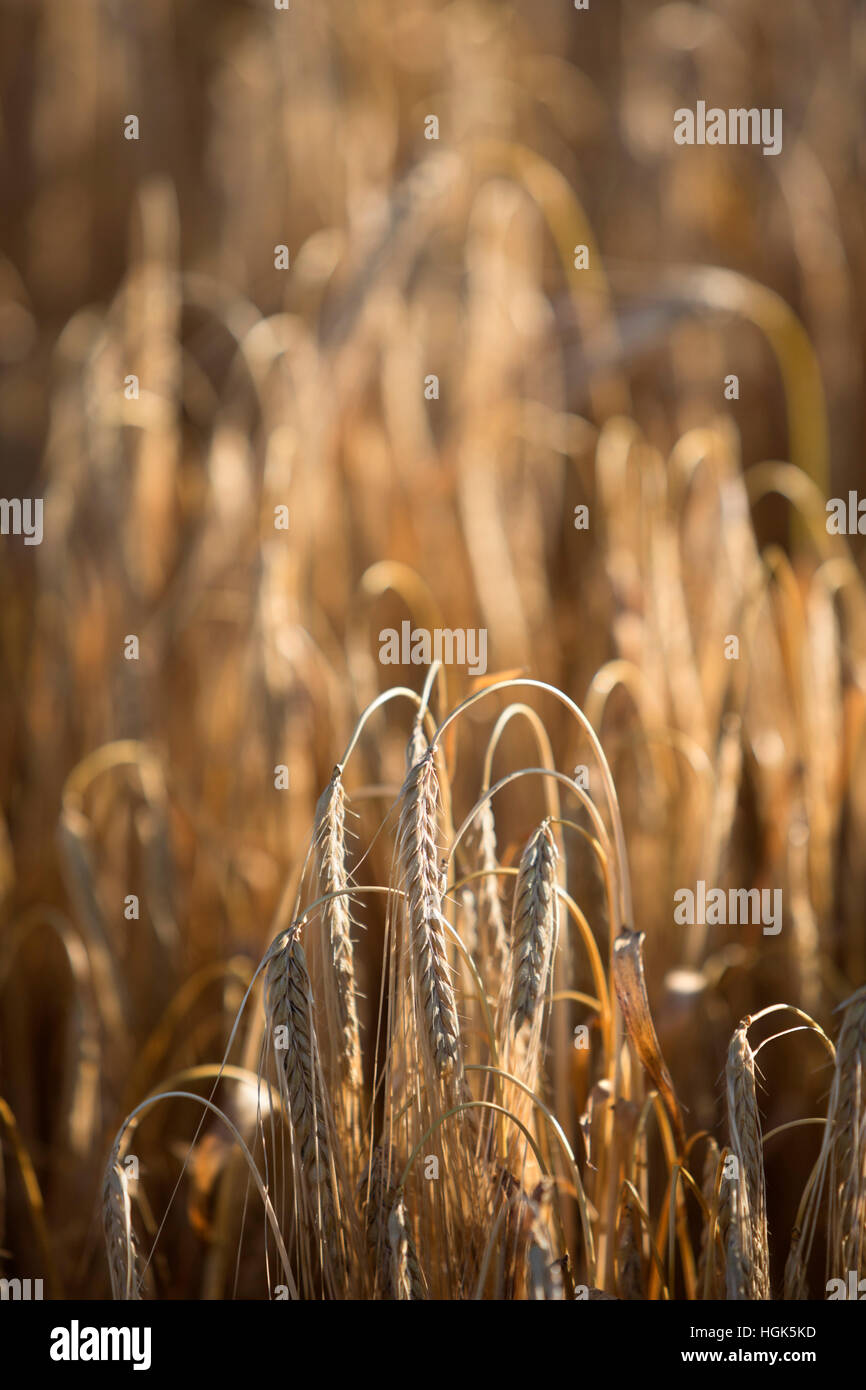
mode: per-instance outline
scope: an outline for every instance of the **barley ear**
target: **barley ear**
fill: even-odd
[[[344,1282],[346,1274],[343,1221],[337,1206],[340,1181],[332,1140],[334,1132],[333,1119],[320,1063],[312,988],[298,929],[293,927],[284,935],[282,947],[270,958],[265,981],[265,1004],[268,1026],[276,1054],[280,1092],[289,1123],[293,1159],[300,1182],[305,1190],[323,1257]]]
[[[460,1040],[456,1001],[447,954],[443,922],[437,846],[437,823],[439,792],[434,750],[430,749],[408,774],[404,787],[398,834],[400,874],[406,897],[405,914],[416,994],[425,1035],[425,1053],[431,1060],[435,1074],[442,1079],[452,1077],[459,1068]]]
[[[332,1016],[337,1038],[337,1051],[343,1083],[353,1092],[360,1091],[362,1084],[362,1065],[351,924],[350,883],[346,865],[345,794],[340,770],[337,766],[317,805],[315,824],[315,842],[319,897],[336,894],[322,905],[321,913],[327,939],[331,972],[328,982],[327,1013]]]
[[[730,1043],[726,1067],[726,1090],[730,1144],[738,1165],[738,1177],[731,1180],[732,1206],[728,1248],[734,1250],[736,1261],[742,1263],[747,1278],[748,1298],[769,1299],[769,1265],[766,1214],[766,1197],[761,1128],[756,1096],[754,1058],[747,1036],[748,1020],[744,1020],[735,1031]],[[735,1279],[741,1278],[738,1266]]]
[[[124,1301],[140,1301],[137,1243],[132,1221],[132,1214],[127,1172],[120,1160],[119,1151],[115,1147],[106,1169],[103,1188],[103,1222],[113,1299]]]
[[[512,920],[512,949],[513,955],[510,1012],[516,1032],[525,1021],[531,1024],[546,992],[557,928],[556,867],[557,850],[549,822],[544,820],[530,838],[521,857],[514,897]]]

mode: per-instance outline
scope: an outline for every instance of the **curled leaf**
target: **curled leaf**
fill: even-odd
[[[644,934],[624,927],[614,942],[614,979],[617,997],[623,1016],[628,1036],[643,1066],[661,1095],[674,1131],[678,1151],[682,1152],[685,1142],[685,1134],[680,1106],[676,1097],[670,1073],[662,1055],[650,1011],[645,980],[642,949]]]

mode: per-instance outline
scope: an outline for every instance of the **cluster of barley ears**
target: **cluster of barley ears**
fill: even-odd
[[[845,1004],[836,1049],[820,1025],[798,1008],[778,1003],[742,1020],[731,1036],[724,1072],[727,1142],[688,1126],[654,1026],[644,969],[644,936],[630,925],[631,891],[620,808],[609,765],[586,715],[563,692],[527,677],[489,682],[435,721],[436,668],[420,694],[400,687],[383,692],[363,714],[320,799],[295,891],[283,896],[273,941],[258,968],[260,1010],[239,1012],[232,1035],[245,1023],[254,1069],[218,1064],[197,1070],[212,1086],[205,1107],[228,1125],[246,1161],[224,1180],[224,1237],[260,1248],[262,1294],[273,1297],[391,1299],[764,1299],[807,1295],[807,1265],[818,1226],[825,1237],[827,1278],[862,1266],[866,1192],[862,1074],[866,1044],[862,989]],[[834,1062],[827,1112],[762,1132],[757,1053],[793,1031],[813,1033]],[[388,705],[410,706],[403,786],[359,789],[359,795],[384,804],[369,844],[350,836],[352,758]],[[138,1111],[121,1128],[105,1175],[104,1222],[114,1295],[139,1298],[159,1242],[144,1261],[123,1164]],[[822,1125],[823,1138],[788,1245],[769,1237],[764,1144],[804,1124]],[[384,904],[379,1000],[368,1032],[361,1027],[358,943],[372,902]],[[507,771],[490,785],[490,756],[506,723],[527,715],[539,748],[539,763]],[[481,788],[458,805],[464,730],[494,703],[502,707],[488,739]],[[512,855],[502,856],[492,803],[519,783],[524,804],[538,803],[538,822]],[[213,1099],[218,1087],[232,1080],[257,1097],[245,1139]],[[572,726],[559,767],[542,716],[517,696],[566,709]],[[580,859],[592,860],[603,887],[597,911],[584,912],[574,895]],[[779,1011],[792,1014],[796,1024],[753,1047],[749,1030]],[[267,1218],[262,1241],[250,1228],[251,1172]],[[588,787],[568,773],[583,743],[593,765]],[[366,872],[377,846],[390,872],[378,883]],[[176,1096],[175,1083],[147,1103]]]

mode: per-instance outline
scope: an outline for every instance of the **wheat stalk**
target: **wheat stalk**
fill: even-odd
[[[279,1087],[290,1125],[293,1161],[312,1210],[312,1223],[324,1272],[345,1295],[354,1272],[350,1265],[345,1218],[340,1208],[343,1174],[335,1148],[333,1119],[321,1067],[316,1030],[312,987],[298,929],[294,927],[285,934],[282,946],[269,961],[265,983],[265,1007],[269,1030],[278,1061]]]
[[[482,874],[478,881],[477,895],[478,937],[489,986],[493,991],[497,991],[507,971],[509,956],[509,938],[500,897],[495,822],[491,803],[488,798],[480,808],[473,824],[473,843],[477,856],[477,865]]]
[[[418,764],[425,755],[429,747],[429,743],[424,729],[423,716],[419,715],[414,721],[406,747],[405,754],[405,766],[407,775]]]
[[[711,1215],[702,1227],[698,1266],[697,1283],[701,1298],[709,1278],[708,1297],[714,1298],[723,1280],[716,1237],[716,1229],[722,1230],[721,1219],[724,1194],[720,1189],[717,1210],[713,1220],[713,1214],[716,1203],[716,1189],[719,1172],[720,1151],[718,1143],[711,1136],[707,1142],[702,1179],[702,1196]]]
[[[548,1179],[537,1184],[530,1197],[520,1193],[520,1199],[526,1206],[529,1219],[529,1236],[526,1254],[527,1298],[532,1301],[562,1301],[563,1295],[562,1264],[555,1256],[549,1225],[552,1185]]]
[[[408,774],[404,787],[398,834],[400,872],[406,895],[406,915],[415,987],[424,1024],[426,1048],[437,1076],[446,1079],[454,1074],[459,1064],[459,1022],[445,943],[437,853],[437,820],[439,793],[434,750],[430,749]]]
[[[866,1057],[866,986],[847,999],[835,1055],[834,1073],[821,1148],[798,1211],[785,1268],[784,1297],[792,1299],[807,1298],[807,1269],[828,1184],[826,1270],[829,1275],[845,1279],[852,1270],[863,1276],[863,1232],[866,1221],[866,1179],[864,1175],[864,1152],[866,1148],[866,1121],[863,1104],[863,1068]]]
[[[351,1092],[360,1092],[362,1084],[362,1066],[349,895],[349,877],[346,866],[345,794],[339,765],[317,804],[315,824],[316,859],[320,896],[333,895],[321,906],[322,919],[327,935],[332,973],[337,1052],[342,1079]]]
[[[765,1181],[761,1129],[756,1096],[754,1058],[747,1036],[749,1020],[745,1019],[736,1029],[730,1043],[726,1067],[727,1108],[731,1147],[738,1162],[738,1177],[731,1181],[731,1218],[728,1237],[735,1267],[734,1283],[738,1289],[744,1277],[749,1297],[755,1299],[769,1299],[769,1269]]]
[[[866,1275],[866,1251],[864,1247],[864,1228],[866,1224],[866,1109],[864,1105],[866,1082],[866,988],[858,991],[848,1002],[838,1040],[833,1087],[828,1117],[833,1146],[833,1211],[831,1215],[831,1249],[838,1262],[838,1274],[845,1278],[850,1271],[856,1271],[858,1279]]]
[[[725,1278],[726,1298],[730,1301],[749,1301],[759,1296],[756,1291],[758,1285],[747,1214],[743,1209],[747,1204],[742,1183],[730,1181],[726,1185],[724,1218],[725,1240]]]
[[[557,850],[549,822],[545,820],[531,836],[521,857],[514,897],[512,920],[512,976],[510,1009],[515,1031],[525,1022],[533,1023],[539,1002],[545,994],[557,929],[556,868]]]
[[[792,1236],[784,1274],[784,1299],[792,1301],[804,1300],[808,1297],[807,1274],[806,1266],[803,1254],[803,1243],[802,1234],[798,1229],[794,1229]]]
[[[137,1243],[132,1221],[131,1201],[128,1184],[128,1175],[120,1160],[118,1151],[115,1147],[106,1169],[103,1188],[103,1222],[113,1299],[125,1301],[140,1301]]]
[[[403,1191],[399,1190],[396,1195],[388,1215],[387,1228],[389,1246],[391,1287],[395,1298],[400,1301],[415,1301],[427,1298],[426,1284],[416,1255],[410,1232]]]
[[[633,1199],[628,1195],[623,1202],[621,1207],[617,1246],[617,1286],[620,1299],[630,1301],[642,1301],[646,1297],[640,1244],[641,1234]]]
[[[418,1260],[407,1217],[404,1193],[392,1179],[396,1168],[396,1157],[391,1146],[379,1143],[373,1151],[368,1170],[364,1173],[361,1183],[366,1241],[374,1262],[376,1291],[379,1295],[400,1301],[424,1299],[428,1296],[426,1282]]]

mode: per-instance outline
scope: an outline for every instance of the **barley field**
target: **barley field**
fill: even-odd
[[[0,1],[0,468],[0,1278],[44,1280],[45,1297],[132,1300],[826,1300],[866,1278],[866,504],[866,406],[866,13],[850,0],[588,0],[362,0]]]

